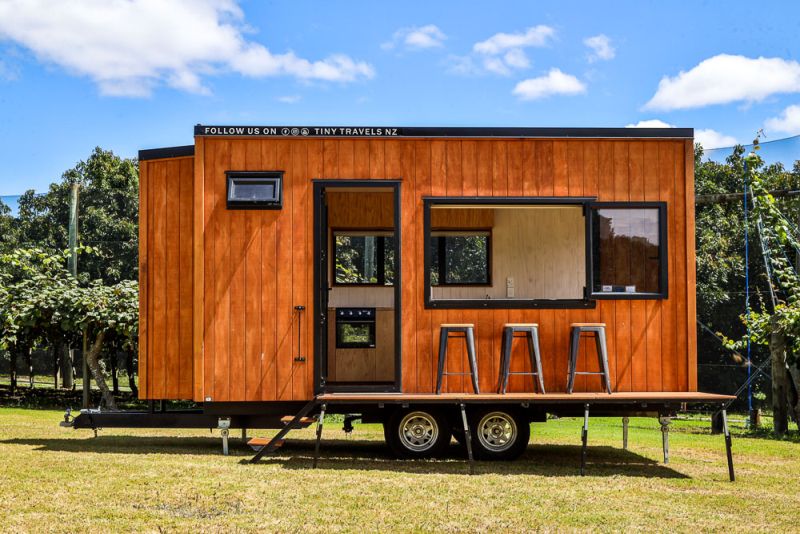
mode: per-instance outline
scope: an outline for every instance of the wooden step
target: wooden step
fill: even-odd
[[[261,438],[255,437],[250,439],[247,443],[252,449],[256,451],[265,446],[269,444],[271,438]],[[278,440],[276,443],[276,449],[281,448],[284,444],[285,440]]]
[[[303,428],[307,427],[316,422],[316,419],[312,417],[302,417],[299,422],[299,427]],[[287,415],[281,418],[281,422],[285,425],[287,425],[293,420],[294,416]]]

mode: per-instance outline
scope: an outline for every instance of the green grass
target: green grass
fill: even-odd
[[[588,476],[578,477],[580,420],[565,419],[533,424],[531,443],[522,459],[509,463],[477,463],[475,476],[469,476],[461,451],[454,445],[449,458],[433,461],[397,461],[386,454],[379,425],[359,425],[349,438],[332,422],[326,425],[319,468],[311,470],[312,430],[295,433],[278,455],[255,465],[243,463],[253,454],[235,438],[230,456],[223,457],[218,432],[163,430],[102,430],[96,439],[91,432],[57,427],[61,412],[0,408],[0,499],[4,531],[172,531],[181,532],[236,531],[286,532],[301,531],[442,531],[532,530],[763,531],[797,530],[796,510],[800,508],[800,445],[791,441],[734,436],[737,483],[728,483],[723,437],[709,435],[707,421],[680,421],[673,424],[670,465],[661,465],[661,436],[655,419],[631,419],[630,451],[622,451],[620,419],[591,419]]]

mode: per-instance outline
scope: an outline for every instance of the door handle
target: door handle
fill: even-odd
[[[306,358],[302,354],[302,314],[305,310],[305,306],[301,305],[298,305],[293,308],[297,311],[298,319],[298,351],[297,355],[294,359],[294,361],[299,362],[305,362]]]

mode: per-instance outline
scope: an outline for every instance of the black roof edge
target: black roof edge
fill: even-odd
[[[194,145],[185,145],[183,146],[169,147],[139,150],[138,157],[139,161],[181,157],[194,156],[195,150]]]
[[[349,126],[249,126],[205,125],[197,124],[194,129],[195,136],[258,137],[300,138],[305,137],[355,137],[378,138],[431,137],[518,138],[609,138],[692,139],[694,135],[694,128],[636,128],[619,127],[615,128],[589,127],[377,127]]]

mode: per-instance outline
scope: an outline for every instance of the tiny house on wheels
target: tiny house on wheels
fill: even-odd
[[[320,433],[324,412],[346,414],[346,427],[356,420],[384,423],[387,444],[401,457],[427,457],[440,453],[453,437],[465,444],[470,458],[511,459],[526,449],[531,421],[545,421],[547,414],[584,416],[584,451],[589,415],[655,415],[665,421],[686,403],[723,405],[730,397],[698,393],[696,360],[693,144],[692,129],[554,128],[235,127],[197,125],[193,145],[140,151],[140,398],[153,401],[148,413],[82,413],[74,426],[186,426],[281,429],[273,440],[254,441],[260,455],[274,451],[288,431],[317,422]],[[164,410],[167,400],[194,400],[200,408],[189,413]]]

